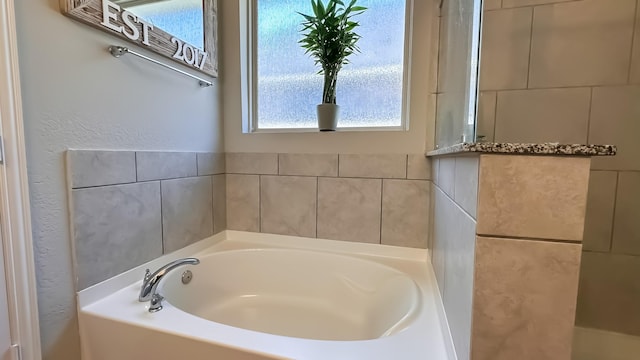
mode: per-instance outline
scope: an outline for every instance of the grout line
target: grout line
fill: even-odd
[[[319,177],[316,177],[316,212],[315,231],[315,238],[318,238],[318,223],[319,203]]]
[[[593,94],[594,90],[592,86],[590,89],[590,94],[588,110],[587,123],[586,144],[590,144],[590,138],[591,132],[590,134],[591,122],[592,115],[593,99]]]
[[[520,5],[508,7],[504,7],[504,1],[505,0],[501,0],[502,4],[501,6],[503,6],[501,9],[517,9],[529,7],[533,7],[554,6],[564,4],[575,3],[585,1],[583,0],[566,0],[559,2],[553,2],[549,0],[551,2],[546,3],[534,4]],[[495,9],[494,10],[490,10],[488,11],[501,10],[499,9]]]
[[[165,249],[166,248],[165,243],[164,224],[163,211],[163,204],[162,197],[163,199],[162,192],[162,181],[159,181],[160,193],[160,208],[161,232],[161,236],[162,254],[166,254]]]
[[[638,6],[640,6],[638,1],[636,1],[636,5],[634,8],[634,14],[633,29],[631,41],[631,50],[629,60],[629,66],[628,71],[627,84],[632,84],[633,60],[634,51],[635,47],[636,27],[640,26],[638,23]]]
[[[499,92],[496,91],[495,94],[495,102],[494,107],[495,105],[494,112],[494,120],[492,137],[491,141],[496,141],[496,133],[498,114],[498,98]]]
[[[613,209],[611,225],[609,239],[609,247],[608,251],[611,252],[613,251],[613,238],[615,227],[615,219],[617,204],[617,197],[619,189],[620,177],[620,171],[616,171],[616,179],[613,203]]]
[[[515,236],[497,235],[493,235],[476,233],[476,237],[492,238],[505,240],[526,241],[544,242],[566,244],[583,244],[583,241],[573,240],[568,240],[554,239],[531,237]]]
[[[135,175],[136,179],[135,182],[138,182],[138,160],[137,158],[138,152],[134,152],[134,159],[135,171]]]
[[[262,175],[258,175],[258,201],[259,199],[258,205],[259,215],[258,219],[259,221],[258,228],[258,232],[261,233],[262,231],[262,193]]]
[[[558,86],[546,86],[542,87],[520,88],[504,88],[500,89],[496,88],[486,88],[479,91],[483,92],[508,92],[523,91],[546,90],[568,89],[591,88],[600,88],[623,87],[629,85],[625,82],[626,83],[608,84],[588,84],[580,85]]]
[[[528,89],[530,85],[531,74],[532,70],[531,65],[532,61],[531,60],[532,56],[533,44],[533,35],[535,7],[531,7],[531,17],[530,34],[529,39],[530,45],[529,43],[528,65],[527,73],[526,88]]]
[[[380,215],[379,234],[379,244],[382,244],[382,234],[383,214],[383,207],[384,187],[384,183],[385,183],[384,179],[380,179],[381,184],[380,201]]]
[[[408,164],[409,166],[408,159],[409,155],[407,153],[405,156],[405,174],[404,179],[408,179]]]
[[[340,154],[338,154],[337,163],[337,175],[336,177],[340,178]]]

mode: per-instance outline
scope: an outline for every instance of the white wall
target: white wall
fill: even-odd
[[[220,102],[217,84],[207,89],[199,88],[196,81],[131,56],[117,60],[106,52],[107,45],[123,41],[65,17],[59,11],[58,0],[15,0],[16,11],[30,186],[43,358],[49,360],[79,360],[79,343],[74,295],[74,277],[72,273],[72,254],[68,222],[63,153],[68,147],[85,148],[201,151],[223,151],[222,126],[218,111]]]
[[[365,132],[346,132],[324,133],[317,132],[276,134],[270,133],[260,133],[246,134],[242,133],[241,83],[240,72],[241,67],[240,46],[240,24],[234,20],[239,18],[239,4],[242,0],[235,2],[219,2],[219,12],[221,20],[221,42],[223,49],[220,60],[223,95],[225,130],[225,151],[230,152],[332,153],[420,153],[433,148],[433,143],[435,108],[435,95],[431,95],[431,89],[435,88],[432,63],[437,60],[437,50],[431,51],[431,47],[438,49],[431,40],[438,37],[434,32],[437,27],[437,1],[414,0],[414,28],[412,62],[410,125],[410,131],[383,132],[379,131]]]

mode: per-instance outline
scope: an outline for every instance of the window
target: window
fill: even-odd
[[[253,90],[253,130],[294,129],[316,128],[316,105],[322,101],[322,76],[317,74],[318,70],[313,61],[298,44],[302,36],[300,32],[302,18],[297,12],[312,14],[310,0],[254,0],[254,29]],[[358,44],[362,52],[350,56],[351,63],[343,67],[338,77],[337,102],[341,109],[339,128],[371,128],[375,127],[399,129],[404,127],[405,57],[405,23],[407,0],[359,0],[357,4],[369,8],[355,19],[361,24],[357,31],[362,37]]]

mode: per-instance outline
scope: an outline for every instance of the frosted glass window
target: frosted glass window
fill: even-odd
[[[296,12],[312,14],[310,0],[257,0],[257,129],[300,128],[317,128],[316,106],[322,102],[322,76],[317,74],[319,68],[314,66],[314,60],[305,53],[298,43],[302,36],[300,32],[303,18]],[[362,25],[356,30],[362,37],[358,44],[362,52],[349,57],[351,64],[344,66],[338,75],[337,86],[337,103],[340,107],[339,127],[398,127],[402,125],[403,75],[405,32],[405,0],[359,0],[358,4],[369,9],[355,18]]]
[[[164,1],[152,2],[141,5],[127,6],[127,1],[119,2],[122,6],[128,8],[131,12],[172,35],[200,49],[204,49],[204,33],[203,4],[203,0],[166,0]],[[135,4],[135,0],[130,1],[130,3]]]

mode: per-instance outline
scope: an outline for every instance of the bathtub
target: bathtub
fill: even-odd
[[[175,359],[301,359],[318,360],[363,359],[372,360],[455,359],[450,335],[443,317],[442,306],[426,250],[233,231],[224,232],[139,267],[77,293],[83,360]],[[163,309],[155,313],[147,312],[149,304],[137,301],[144,269],[155,270],[169,261],[188,256],[200,258],[200,264],[176,269],[165,277],[157,290],[164,296]],[[192,275],[191,281],[183,285],[182,274],[188,270]]]

